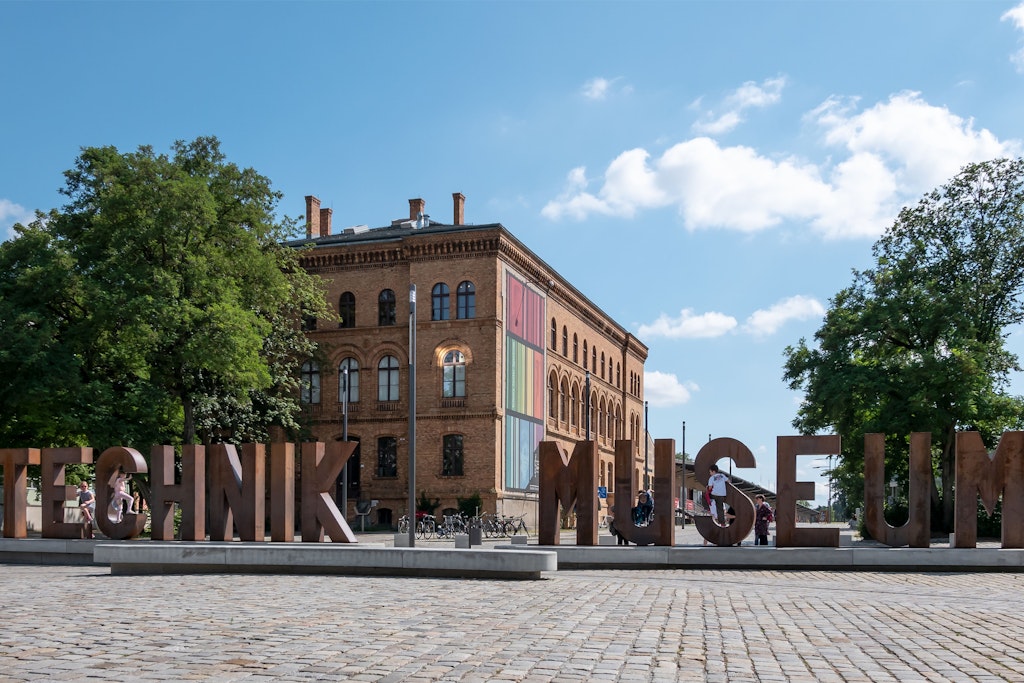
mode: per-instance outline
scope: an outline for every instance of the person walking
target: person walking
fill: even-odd
[[[774,521],[773,511],[770,506],[765,500],[763,495],[759,494],[755,496],[755,523],[754,527],[755,541],[755,545],[768,545],[768,538],[769,524]]]
[[[725,501],[727,493],[726,483],[729,483],[729,479],[725,474],[721,473],[717,465],[714,464],[709,467],[710,473],[708,484],[711,499],[717,503],[715,507],[719,526],[726,527],[725,512]]]

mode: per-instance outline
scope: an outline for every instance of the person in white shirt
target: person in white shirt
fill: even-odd
[[[730,479],[724,474],[720,472],[718,466],[714,464],[709,467],[711,473],[708,482],[711,499],[717,503],[715,512],[717,517],[719,526],[726,527],[725,512],[725,500],[727,493],[726,485]]]

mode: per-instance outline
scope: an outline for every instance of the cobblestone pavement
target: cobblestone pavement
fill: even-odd
[[[1024,681],[1024,582],[1019,574],[929,574],[832,572],[650,571],[559,571],[540,581],[513,582],[411,578],[227,575],[112,577],[106,568],[0,565],[0,680],[185,680],[541,681]]]

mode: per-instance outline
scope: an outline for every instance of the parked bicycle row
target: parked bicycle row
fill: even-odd
[[[509,537],[520,534],[529,536],[529,530],[525,522],[525,515],[510,516],[485,513],[478,516],[467,516],[461,513],[442,515],[440,520],[426,513],[417,513],[416,517],[415,534],[417,538],[452,538],[457,534],[467,534],[471,528],[479,528],[486,538]],[[398,522],[398,533],[409,533],[409,515],[403,515]]]

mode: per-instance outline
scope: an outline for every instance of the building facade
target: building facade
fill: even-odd
[[[458,500],[480,495],[484,511],[525,516],[532,528],[537,520],[537,446],[540,440],[558,440],[569,450],[589,433],[600,444],[600,482],[614,496],[614,440],[634,439],[638,476],[643,468],[643,370],[648,348],[591,302],[500,224],[469,225],[464,222],[465,197],[455,192],[450,225],[428,219],[423,199],[409,200],[409,216],[373,230],[361,225],[332,233],[330,209],[321,209],[317,197],[306,197],[307,237],[289,244],[302,249],[301,266],[322,278],[340,321],[307,320],[305,326],[321,353],[303,366],[301,399],[312,437],[323,442],[347,438],[360,443],[348,471],[349,518],[359,501],[376,500],[369,522],[393,526],[408,509],[410,373],[415,372],[415,492],[440,503],[438,512],[457,509]],[[415,286],[415,369],[410,364],[411,286]]]

